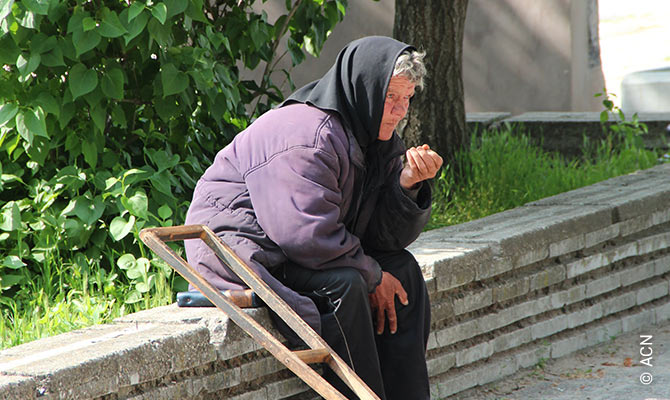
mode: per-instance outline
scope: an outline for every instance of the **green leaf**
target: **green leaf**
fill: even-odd
[[[105,209],[105,205],[101,198],[96,198],[95,201],[85,197],[80,196],[72,200],[63,212],[64,215],[75,215],[87,225],[93,225],[102,215]]]
[[[66,218],[64,225],[67,237],[73,244],[81,241],[86,232],[84,225],[79,219],[71,218]]]
[[[26,122],[26,118],[24,112],[18,112],[15,119],[16,123],[16,128],[18,131],[20,136],[27,142],[29,146],[32,146],[33,141],[34,137],[34,133],[28,128]],[[30,113],[30,111],[27,112]]]
[[[605,110],[600,113],[600,122],[604,124],[604,123],[608,122],[609,118],[607,110]]]
[[[91,17],[87,17],[82,20],[82,28],[84,32],[86,32],[95,29],[97,25],[96,21],[92,18]]]
[[[25,150],[32,162],[36,163],[40,166],[45,165],[45,161],[54,143],[44,137],[36,136],[33,139],[33,144]]]
[[[135,217],[131,215],[127,221],[123,216],[118,216],[113,219],[110,225],[110,235],[116,242],[122,239],[130,233],[134,225],[135,221]]]
[[[27,265],[17,256],[13,255],[4,258],[1,265],[12,269],[19,269]]]
[[[95,168],[97,164],[98,154],[98,150],[96,145],[94,141],[85,140],[81,142],[81,149],[84,156],[85,161],[92,167],[90,168]]]
[[[76,7],[73,15],[69,18],[67,28],[67,33],[73,33],[76,31],[83,31],[83,19],[90,16],[89,12],[82,11],[80,7]]]
[[[73,97],[73,100],[85,94],[92,92],[98,86],[98,80],[97,73],[93,70],[88,69],[82,64],[80,63],[75,65],[70,69],[68,79],[69,87]]]
[[[150,268],[150,263],[148,259],[144,257],[141,257],[137,259],[137,263],[138,267],[143,274],[147,274]]]
[[[267,31],[267,25],[263,24],[258,20],[254,20],[249,26],[249,32],[253,42],[256,49],[261,49],[266,42],[269,38],[269,34]]]
[[[120,269],[125,270],[131,269],[131,268],[135,267],[136,263],[136,260],[133,254],[128,253],[123,255],[117,259],[117,265]]]
[[[18,111],[18,106],[14,103],[6,103],[1,105],[0,106],[0,127],[4,126],[7,122],[14,118]]]
[[[178,14],[183,13],[187,9],[188,5],[188,0],[164,0],[167,7],[167,18],[170,18]]]
[[[62,49],[57,45],[54,49],[48,52],[41,55],[42,60],[41,61],[42,64],[48,67],[65,66]]]
[[[68,103],[63,103],[61,106],[61,110],[60,115],[58,120],[60,128],[64,129],[73,117],[76,111],[76,107],[75,107],[74,103],[70,102]],[[67,136],[72,138],[72,135]]]
[[[105,97],[100,86],[97,86],[92,92],[88,93],[83,96],[86,101],[89,105],[92,108],[98,105]]]
[[[345,16],[346,12],[346,1],[336,0],[337,7],[342,16]]]
[[[190,0],[185,14],[193,20],[205,23],[209,22],[205,16],[203,12],[203,0]]]
[[[146,293],[149,292],[154,285],[155,283],[155,274],[151,274],[150,276],[149,274],[148,281],[146,282],[138,282],[135,286],[138,291],[142,293]]]
[[[142,295],[136,290],[132,290],[124,301],[124,303],[129,304],[133,304],[142,301],[143,299]]]
[[[177,165],[179,163],[180,157],[175,154],[171,156],[164,150],[146,149],[145,153],[147,154],[150,159],[157,167],[157,172],[162,172],[163,170],[170,169]]]
[[[124,129],[127,128],[127,121],[125,113],[123,109],[119,104],[115,104],[113,108],[111,113],[112,119],[112,123],[113,125]]]
[[[90,115],[93,121],[95,126],[99,132],[103,133],[105,132],[106,122],[107,118],[106,107],[100,103],[90,108]]]
[[[0,38],[0,49],[3,49],[0,52],[0,64],[14,64],[16,61],[21,51],[14,41],[12,37],[14,35],[5,35]],[[0,17],[0,21],[3,19]]]
[[[31,53],[36,53],[40,54],[45,53],[50,51],[56,47],[58,43],[56,37],[52,36],[48,37],[42,33],[38,33],[38,34],[32,37],[30,47]]]
[[[164,204],[158,210],[158,214],[160,217],[160,218],[164,220],[171,217],[173,213],[172,209],[168,206]]]
[[[123,196],[121,199],[122,205],[133,215],[140,218],[147,219],[148,199],[146,193],[140,188],[134,195],[129,198]]]
[[[25,77],[35,71],[39,65],[41,60],[41,55],[38,53],[31,53],[28,57],[28,59],[25,58],[23,54],[20,54],[16,62],[16,65],[22,77]]]
[[[165,23],[167,16],[167,8],[165,4],[163,3],[159,3],[155,5],[154,5],[151,10],[152,15],[162,24],[166,24]]]
[[[135,287],[141,293],[145,293],[149,291],[150,289],[149,285],[143,282],[138,282]]]
[[[61,49],[64,57],[71,60],[75,62],[79,62],[79,58],[76,54],[76,50],[73,43],[73,36],[67,36],[63,38],[59,38],[59,46]]]
[[[161,81],[163,89],[163,97],[165,97],[174,94],[180,93],[188,87],[189,83],[189,78],[187,74],[178,70],[172,63],[161,66]]]
[[[86,31],[80,30],[76,30],[73,34],[72,40],[76,53],[76,57],[79,57],[89,51],[95,48],[99,44],[101,40],[101,36],[96,30]]]
[[[124,85],[124,76],[123,71],[119,68],[113,68],[105,72],[102,78],[101,85],[103,93],[108,97],[118,100],[123,99],[124,91],[123,93]]]
[[[106,7],[102,9],[102,19],[99,26],[97,30],[101,36],[109,38],[115,38],[123,35],[128,32],[122,25],[116,12],[110,10],[110,9]]]
[[[0,21],[4,20],[11,12],[13,4],[14,4],[14,0],[0,0]]]
[[[46,113],[54,115],[57,119],[60,114],[60,106],[54,97],[49,93],[44,91],[40,93],[35,101]]]
[[[153,174],[151,177],[151,183],[154,189],[163,194],[167,196],[174,197],[173,189],[170,182],[171,175],[169,171],[165,170],[161,172]]]
[[[49,6],[50,0],[22,0],[22,4],[29,10],[35,13],[41,15],[47,15],[49,10]]]
[[[304,37],[305,49],[308,54],[312,55],[313,57],[318,58],[318,48],[314,43],[310,36],[306,36]]]
[[[154,102],[154,107],[156,112],[162,120],[166,122],[170,120],[174,116],[178,116],[181,111],[174,98],[157,98]]]
[[[147,28],[151,37],[161,46],[168,46],[171,42],[171,27],[167,25],[162,25],[157,19],[153,18],[148,23]]]
[[[34,12],[26,10],[21,16],[16,16],[16,20],[20,26],[33,30],[33,29],[37,29],[38,24],[38,20],[41,18],[36,17]]]
[[[143,277],[143,272],[140,266],[139,266],[137,262],[132,268],[129,268],[126,272],[126,276],[127,274],[128,278],[134,281],[139,279]]]
[[[11,201],[3,206],[2,211],[0,215],[0,229],[4,231],[9,231],[9,232],[21,229],[21,213],[19,207],[15,201]]]
[[[130,22],[134,19],[144,10],[145,6],[142,2],[138,1],[134,1],[131,5],[128,10],[128,22]]]
[[[0,276],[0,289],[7,289],[22,282],[25,278],[24,279],[24,275],[12,274],[6,274],[8,275],[4,275]]]
[[[24,123],[26,128],[31,131],[34,136],[40,136],[44,137],[48,139],[49,137],[47,133],[45,117],[41,107],[37,107],[36,109],[32,110],[27,110],[23,113],[24,117]]]
[[[331,2],[327,2],[325,6],[324,11],[330,25],[330,29],[332,29],[340,20],[340,19],[337,8],[335,4]]]
[[[305,56],[300,47],[298,43],[291,37],[289,37],[287,42],[288,44],[288,49],[292,58],[293,66],[300,64],[305,58]]]
[[[126,45],[133,39],[143,32],[150,18],[149,14],[145,12],[141,12],[137,17],[129,21],[126,26],[127,32],[123,37]],[[121,15],[123,23],[123,12]],[[137,2],[132,4],[138,4]]]

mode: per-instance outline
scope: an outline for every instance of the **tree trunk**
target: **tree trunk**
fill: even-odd
[[[467,0],[396,0],[395,10],[394,37],[417,48],[421,51],[426,51],[426,64],[428,74],[423,91],[416,94],[408,113],[406,125],[399,132],[409,147],[427,143],[444,158],[446,164],[457,171],[461,168],[453,162],[455,153],[470,143],[465,121],[464,96],[462,73],[462,52]]]

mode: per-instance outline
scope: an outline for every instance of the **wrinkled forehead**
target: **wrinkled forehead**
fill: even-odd
[[[406,95],[413,95],[415,91],[415,84],[406,77],[401,75],[397,76],[392,76],[387,89],[387,93],[396,93]]]

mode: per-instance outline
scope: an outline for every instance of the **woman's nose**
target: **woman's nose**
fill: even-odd
[[[403,99],[395,103],[392,110],[394,114],[404,116],[406,113],[408,109],[409,103],[409,101]]]

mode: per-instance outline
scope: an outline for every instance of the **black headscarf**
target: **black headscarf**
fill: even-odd
[[[309,104],[324,110],[335,111],[341,116],[342,122],[352,133],[364,153],[377,139],[382,118],[386,93],[394,68],[396,59],[405,50],[414,48],[389,37],[371,36],[353,41],[343,48],[338,55],[335,63],[321,79],[308,84],[294,92],[281,106],[296,102]]]
[[[390,160],[404,153],[404,146],[400,138],[394,134],[391,140],[385,141],[377,140],[382,119],[386,93],[397,59],[404,50],[414,50],[413,47],[388,37],[370,36],[353,41],[343,48],[338,55],[335,63],[322,78],[299,89],[279,106],[295,103],[305,103],[321,109],[338,113],[344,126],[355,139],[360,150],[354,151],[350,155],[355,165],[360,158],[362,169],[356,174],[353,205],[343,220],[345,224],[355,235],[365,228],[357,229],[361,202],[370,198],[370,194],[380,188],[384,184],[385,169]]]

